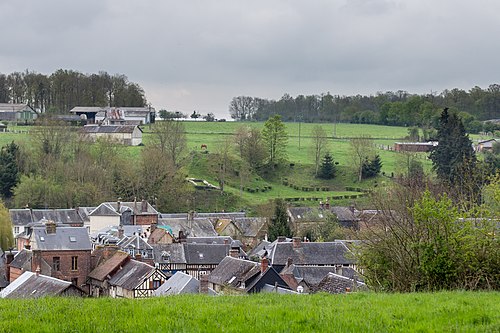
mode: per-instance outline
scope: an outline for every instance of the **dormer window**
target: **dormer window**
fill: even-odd
[[[76,237],[74,236],[69,236],[70,243],[71,242],[76,242]]]
[[[200,259],[203,259],[204,257],[203,253],[200,253],[198,254]]]
[[[46,241],[45,240],[45,239],[42,235],[40,238],[41,243],[42,242]]]

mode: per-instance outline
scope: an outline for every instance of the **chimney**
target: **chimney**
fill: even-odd
[[[342,277],[343,273],[343,269],[342,266],[336,266],[335,269],[336,272],[334,272],[338,275],[341,275]]]
[[[13,261],[14,257],[14,253],[13,255],[12,251],[8,251],[10,252],[6,254],[6,280],[9,281],[10,281],[10,263]]]
[[[38,277],[41,271],[40,266],[38,265],[35,270],[35,273],[37,277]]]
[[[41,255],[41,251],[39,250],[33,250],[32,259],[32,270],[34,266],[35,270],[40,270],[41,260],[42,260]]]
[[[236,248],[231,248],[229,252],[229,256],[234,258],[238,258],[239,256],[239,250]]]
[[[46,229],[46,234],[55,234],[56,232],[56,223],[54,222],[55,221],[49,220],[45,223]]]
[[[152,220],[150,227],[150,233],[154,233],[152,232],[155,231],[157,227],[157,222],[153,221]]]
[[[141,203],[141,213],[143,213],[148,211],[148,205],[147,201],[143,199]]]
[[[208,294],[209,289],[208,288],[209,284],[208,279],[208,275],[204,274],[206,275],[201,275],[200,278],[199,293],[202,294]]]
[[[293,262],[292,258],[288,257],[287,260],[287,262],[286,267],[290,267],[293,263]]]
[[[135,260],[140,261],[142,261],[142,255],[139,253],[135,253]]]
[[[355,210],[355,208],[354,204],[352,204],[349,206],[349,210],[352,211],[350,212],[354,214]]]
[[[124,235],[124,230],[122,225],[120,224],[118,228],[118,237],[120,240],[123,239]]]
[[[185,243],[186,241],[186,237],[183,231],[181,230],[179,231],[179,235],[178,239],[180,243]]]
[[[301,246],[301,238],[299,237],[293,237],[293,239],[292,244],[293,248],[300,248]]]
[[[269,260],[266,258],[262,258],[261,261],[261,274],[262,274],[268,269],[269,265]]]
[[[229,239],[228,238],[224,238],[224,245],[228,245],[229,243]]]
[[[279,243],[284,242],[286,241],[286,237],[284,236],[278,236],[277,240]]]
[[[319,203],[320,207],[320,209],[324,209],[324,204],[321,200]]]
[[[118,198],[117,201],[117,207],[116,211],[119,213],[120,213],[121,203],[121,198]]]

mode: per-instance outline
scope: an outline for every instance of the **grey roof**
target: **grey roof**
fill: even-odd
[[[229,236],[215,236],[211,237],[187,237],[186,240],[187,243],[209,244],[231,244],[235,241]]]
[[[149,265],[145,263],[134,260],[130,260],[118,271],[117,271],[109,281],[109,285],[119,286],[123,288],[128,290],[132,290],[139,286],[155,269],[154,267]]]
[[[319,284],[329,273],[336,273],[337,270],[335,266],[305,266],[295,265],[286,266],[279,274],[292,274],[298,282],[303,281],[307,283],[310,286]]]
[[[275,246],[271,258],[272,265],[286,265],[288,258],[292,259],[293,263],[300,265],[337,265],[350,264],[355,263],[353,259],[349,258],[350,252],[343,242],[301,242],[299,247],[293,248],[293,242],[278,242]]]
[[[247,237],[256,237],[262,229],[267,222],[266,218],[258,217],[238,217],[234,218],[233,222],[242,233],[242,236]]]
[[[332,213],[336,215],[339,222],[348,221],[355,221],[359,220],[358,216],[360,212],[359,212],[353,208],[349,207],[337,206],[335,206],[330,209]]]
[[[271,242],[264,240],[263,240],[254,248],[248,254],[250,258],[254,256],[263,257],[264,253],[269,253],[271,248]]]
[[[26,104],[3,103],[0,103],[0,112],[21,112],[27,109],[34,112],[36,111],[28,105]]]
[[[255,275],[260,273],[260,264],[255,262],[231,257],[227,256],[220,263],[210,274],[208,278],[209,282],[220,285],[229,285],[233,287],[239,287],[249,279]]]
[[[105,202],[100,204],[96,209],[88,214],[92,216],[96,215],[99,216],[103,215],[108,216],[116,216],[121,214],[127,211],[131,211],[134,215],[157,215],[158,213],[150,203],[145,202],[143,208],[143,204],[140,200],[135,202],[120,202],[118,205],[118,202]]]
[[[304,221],[309,222],[320,221],[324,220],[326,217],[326,213],[318,208],[306,207],[289,207],[288,210],[288,214],[296,221]]]
[[[49,220],[53,221],[57,223],[79,225],[83,225],[84,221],[78,210],[74,209],[27,209],[10,209],[9,212],[13,225],[18,226],[25,226],[29,224],[29,223],[38,222],[45,220]]]
[[[34,238],[33,250],[91,250],[92,247],[86,227],[57,227],[55,233],[47,234],[45,227],[33,227],[32,237]]]
[[[70,283],[70,282],[47,276],[26,271],[9,285],[4,290],[0,291],[0,298],[35,298],[60,295],[69,288],[77,288]]]
[[[136,128],[140,128],[136,126],[130,125],[86,125],[82,128],[82,132],[87,134],[96,133],[133,133]]]
[[[177,272],[158,288],[153,293],[154,296],[162,296],[183,294],[190,293],[198,293],[199,291],[200,282],[193,277],[189,275],[179,271]]]
[[[75,107],[68,112],[73,113],[96,113],[98,112],[107,109],[104,107],[92,107],[82,106],[79,106]]]
[[[83,220],[88,222],[89,220],[89,214],[97,208],[95,207],[78,207],[78,211]]]
[[[32,255],[32,251],[24,249],[22,249],[14,258],[10,265],[12,267],[18,268],[20,269],[26,266],[28,264],[26,263],[31,263]],[[29,268],[31,268],[31,264],[29,264]]]
[[[57,223],[68,224],[76,224],[83,225],[84,221],[78,211],[74,209],[32,209],[33,222],[36,222],[44,220],[49,220],[53,221]]]
[[[218,218],[227,219],[242,218],[246,216],[246,212],[215,212],[213,213],[196,213],[196,217],[201,218]],[[159,218],[186,218],[188,214],[184,213],[171,213],[169,214],[165,213],[161,213]]]
[[[156,244],[152,245],[153,249],[153,255],[155,263],[164,263],[185,264],[186,262],[186,258],[185,256],[183,244],[179,243],[173,243],[171,244]]]
[[[357,281],[344,276],[332,273],[329,273],[318,285],[311,288],[312,292],[317,292],[340,293],[345,293],[347,288],[350,288],[351,292],[357,289],[367,290],[366,285],[362,282]]]
[[[142,249],[140,250],[148,249],[152,249],[151,245],[148,244],[145,239],[138,235],[132,235],[134,236],[127,237],[121,240],[117,245],[124,249],[127,248]]]
[[[216,232],[210,219],[206,218],[194,218],[190,225],[187,218],[186,217],[182,218],[160,218],[158,221],[158,225],[166,225],[170,226],[173,232],[174,236],[178,237],[179,231],[183,231],[185,235],[186,234],[192,237],[207,237],[218,236],[217,232]]]
[[[260,291],[261,292],[275,293],[282,294],[298,294],[297,292],[290,289],[283,288],[278,286],[279,287],[277,287],[267,284],[266,283]]]

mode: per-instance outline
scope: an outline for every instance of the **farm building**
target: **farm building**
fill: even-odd
[[[136,146],[142,144],[142,130],[138,126],[120,125],[104,125],[100,126],[96,125],[87,125],[83,127],[82,131],[85,136],[94,141],[100,138],[108,138],[119,143],[130,146]]]
[[[7,121],[21,123],[32,123],[38,116],[38,114],[33,108],[26,104],[18,104],[4,103],[0,103],[0,121]]]
[[[78,106],[69,111],[71,113],[79,116],[84,115],[89,123],[95,123],[109,125],[142,125],[152,123],[155,121],[155,109],[151,107],[90,107]]]
[[[394,146],[394,150],[396,151],[411,152],[429,152],[433,149],[432,148],[438,145],[438,142],[396,142]]]

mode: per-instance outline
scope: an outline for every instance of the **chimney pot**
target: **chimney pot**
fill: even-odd
[[[277,242],[285,242],[286,241],[286,237],[284,236],[278,236],[277,240],[279,241]]]
[[[261,263],[261,274],[262,274],[268,269],[269,265],[269,260],[266,258],[262,258]]]
[[[55,234],[56,232],[56,223],[54,221],[50,220],[48,220],[45,224],[46,229],[46,233],[49,234]]]
[[[231,248],[229,252],[230,257],[237,258],[239,257],[239,249],[235,248]]]
[[[289,267],[293,264],[293,262],[292,258],[288,257],[290,258],[287,258],[287,262],[286,266]]]
[[[301,246],[301,238],[299,237],[293,237],[293,241],[292,244],[293,248],[300,248]]]

